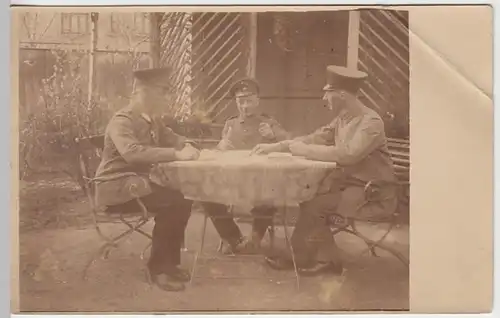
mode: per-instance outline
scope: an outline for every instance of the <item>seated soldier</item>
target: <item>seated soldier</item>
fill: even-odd
[[[166,291],[179,291],[184,289],[184,283],[190,279],[188,272],[180,268],[180,251],[185,229],[190,216],[192,202],[185,199],[179,191],[159,186],[149,181],[149,172],[152,164],[177,160],[196,160],[200,152],[191,145],[185,137],[176,134],[169,128],[160,123],[159,116],[165,106],[172,101],[173,94],[172,87],[169,83],[170,68],[140,70],[135,72],[136,86],[129,105],[116,113],[111,119],[105,131],[104,147],[101,162],[96,173],[96,203],[100,206],[106,206],[112,210],[127,212],[141,211],[134,196],[139,196],[147,209],[155,215],[151,253],[147,267],[147,273],[151,282]]]
[[[226,122],[222,132],[222,139],[216,148],[221,151],[232,150],[250,150],[260,143],[272,143],[288,139],[289,135],[274,118],[261,112],[259,101],[259,86],[255,80],[246,78],[236,82],[231,89],[231,94],[235,96],[239,115],[229,118]],[[203,204],[206,211],[210,216],[215,227],[222,239],[228,243],[225,253],[236,253],[255,252],[269,227],[272,223],[272,218],[275,211],[274,207],[261,206],[253,208],[251,212],[254,217],[252,228],[252,241],[245,239],[233,218],[228,218],[228,207],[220,204],[205,202]]]
[[[365,106],[357,97],[361,84],[367,76],[366,73],[337,66],[327,66],[327,84],[324,88],[325,93],[323,98],[332,112],[333,121],[310,135],[274,144],[262,144],[255,147],[254,153],[268,153],[274,151],[289,151],[294,155],[303,156],[312,160],[336,162],[340,168],[331,174],[322,185],[322,191],[314,198],[300,205],[300,214],[291,240],[300,275],[312,275],[323,272],[342,273],[343,267],[335,241],[330,231],[328,222],[336,212],[338,218],[355,217],[365,220],[392,215],[395,211],[397,203],[394,168],[387,146],[383,120],[375,111]],[[267,257],[266,260],[270,266],[276,269],[294,268],[290,257]],[[366,184],[373,184],[378,194],[377,201],[366,202],[365,191]]]

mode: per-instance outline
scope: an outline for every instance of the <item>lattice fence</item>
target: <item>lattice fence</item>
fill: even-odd
[[[174,82],[178,93],[177,104],[171,105],[177,116],[190,113],[191,102],[191,81],[192,75],[191,71],[192,43],[191,29],[192,25],[192,14],[184,12],[174,12],[164,14],[161,24],[160,37],[161,44],[160,61],[161,65],[169,65],[173,67],[175,71]]]
[[[177,104],[175,105],[177,118],[199,110],[212,118],[219,116],[230,104],[232,100],[228,94],[230,85],[237,79],[244,76],[246,72],[247,60],[245,15],[240,13],[210,12],[197,13],[175,12],[164,14],[162,24],[160,36],[161,40],[161,65],[170,65],[176,70],[175,83],[178,94]]]
[[[391,130],[397,131],[397,135],[408,135],[409,131],[409,45],[408,12],[404,11],[384,10],[360,10],[360,28],[359,37],[360,45],[358,67],[369,74],[370,78],[362,90],[362,96],[366,103],[378,111],[384,116],[398,118]]]

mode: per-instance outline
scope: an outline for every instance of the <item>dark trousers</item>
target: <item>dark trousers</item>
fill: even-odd
[[[234,220],[233,216],[228,212],[228,208],[226,205],[209,202],[203,202],[202,205],[206,213],[209,215],[216,230],[222,239],[226,241],[231,245],[237,244],[242,239],[243,235],[240,229]],[[252,228],[255,236],[260,240],[264,235],[268,227],[272,225],[273,215],[276,209],[272,207],[254,207],[251,212],[253,216]]]
[[[186,200],[181,192],[151,184],[153,192],[149,195],[141,198],[148,211],[155,214],[155,223],[152,235],[152,240],[151,255],[147,265],[152,273],[157,274],[164,272],[166,269],[180,265],[181,261],[181,248],[183,241],[186,227],[191,214],[192,201]],[[123,205],[125,210],[139,211],[136,201],[132,201]]]
[[[353,186],[349,186],[342,189],[319,195],[309,201],[305,202],[300,205],[300,214],[291,238],[291,241],[297,262],[299,266],[307,266],[315,262],[337,262],[341,261],[340,251],[331,232],[328,221],[329,217],[332,213],[337,213],[345,217],[355,217],[369,220],[378,216],[388,216],[395,212],[397,205],[397,198],[394,189],[390,188],[383,190],[382,199],[366,203],[364,188]]]

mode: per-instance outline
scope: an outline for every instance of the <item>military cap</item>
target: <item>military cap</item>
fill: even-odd
[[[231,95],[241,97],[248,96],[256,94],[259,94],[259,85],[256,80],[255,80],[251,78],[245,78],[240,80],[239,80],[233,84],[230,90]]]
[[[132,73],[137,80],[147,84],[153,84],[157,86],[163,86],[170,87],[172,86],[171,81],[171,77],[173,72],[170,67],[163,67],[159,68],[152,68],[136,70]]]
[[[345,90],[351,92],[357,92],[368,75],[364,72],[358,70],[340,66],[334,65],[328,65],[327,68],[327,76],[326,80],[327,84],[324,86],[323,90],[327,91],[338,90]]]

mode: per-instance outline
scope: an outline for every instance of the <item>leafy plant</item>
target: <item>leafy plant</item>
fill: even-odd
[[[95,105],[88,103],[85,88],[86,79],[80,70],[85,59],[83,54],[73,54],[60,50],[51,50],[46,52],[53,57],[54,63],[52,67],[53,72],[49,77],[40,79],[39,98],[35,107],[30,108],[23,115],[25,116],[21,122],[20,132],[22,169],[22,177],[36,170],[57,171],[72,175],[74,170],[72,162],[76,154],[73,144],[74,138],[91,130],[94,122],[95,112]]]

